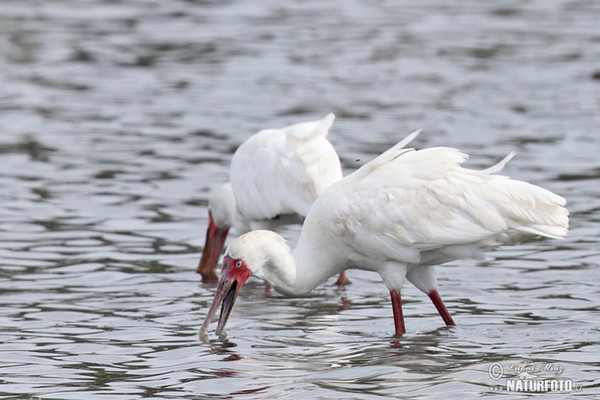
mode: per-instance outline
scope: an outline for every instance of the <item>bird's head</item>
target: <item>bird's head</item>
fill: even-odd
[[[221,310],[217,327],[216,332],[219,336],[224,328],[233,307],[235,300],[240,289],[245,284],[251,273],[247,267],[245,261],[241,259],[235,259],[226,254],[223,261],[223,266],[219,283],[214,298],[207,315],[203,323],[201,332],[205,334],[208,327],[214,316],[219,305],[221,305]]]
[[[290,278],[277,267],[286,263],[282,262],[285,258],[289,262],[293,262],[292,256],[285,240],[274,232],[257,230],[247,233],[235,239],[225,252],[220,280],[212,303],[201,329],[201,335],[205,335],[208,327],[220,305],[221,311],[216,331],[217,335],[221,334],[231,311],[238,292],[251,275],[263,279],[278,291],[280,287],[281,277]]]

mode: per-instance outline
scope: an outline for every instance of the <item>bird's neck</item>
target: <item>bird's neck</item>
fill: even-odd
[[[303,230],[295,249],[291,253],[288,246],[271,247],[270,257],[261,272],[261,277],[277,291],[287,295],[304,295],[322,283],[329,277],[342,271],[341,267],[329,251],[330,247],[325,243],[317,241]]]

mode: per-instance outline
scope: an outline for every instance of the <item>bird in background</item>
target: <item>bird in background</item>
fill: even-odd
[[[248,278],[253,275],[264,280],[277,291],[285,295],[299,296],[306,294],[331,276],[351,267],[378,272],[390,293],[396,336],[402,336],[406,332],[402,310],[401,289],[406,279],[430,297],[446,325],[456,325],[438,293],[435,266],[452,260],[468,258],[481,259],[485,250],[501,245],[512,244],[538,236],[558,239],[564,237],[568,230],[568,212],[563,198],[543,188],[498,174],[515,153],[510,154],[498,164],[482,171],[462,167],[468,156],[455,148],[437,147],[418,150],[404,147],[420,134],[418,130],[378,157],[329,187],[317,198],[304,221],[297,245],[292,252],[282,237],[272,231],[260,230],[246,233],[232,242],[226,251],[220,280],[212,303],[201,329],[201,335],[205,338],[208,327],[220,304],[221,311],[216,333],[221,335],[237,295]]]
[[[254,230],[265,229],[273,230],[282,225],[293,223],[300,223],[319,194],[332,184],[342,178],[342,171],[339,157],[331,144],[326,138],[336,116],[331,112],[325,118],[315,121],[300,123],[280,129],[268,129],[262,130],[252,136],[239,146],[233,156],[230,167],[230,182],[215,189],[211,195],[208,208],[209,220],[203,252],[196,271],[201,274],[203,282],[217,282],[216,267],[230,229],[233,228],[238,235]],[[344,272],[339,275],[337,283],[342,284],[348,283]]]

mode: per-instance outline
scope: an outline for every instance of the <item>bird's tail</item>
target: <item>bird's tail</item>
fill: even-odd
[[[562,197],[550,191],[526,182],[515,180],[502,176],[495,176],[491,184],[498,190],[502,192],[506,200],[497,202],[496,206],[508,222],[508,228],[518,235],[529,236],[541,236],[558,239],[567,235],[569,224],[569,211],[565,208],[566,200]]]
[[[333,113],[329,113],[328,115],[323,118],[319,120],[300,123],[289,126],[285,128],[287,134],[297,139],[304,140],[308,138],[320,136],[326,137],[333,123],[335,116]]]

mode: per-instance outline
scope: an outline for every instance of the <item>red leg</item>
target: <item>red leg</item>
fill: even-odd
[[[348,280],[344,271],[340,273],[338,278],[336,282],[335,281],[335,285],[342,286],[344,286],[350,284],[350,281]]]
[[[453,320],[450,314],[443,303],[439,294],[437,290],[435,289],[429,292],[429,296],[436,308],[446,324],[446,325],[450,325],[454,326],[457,324]]]
[[[405,327],[402,309],[402,303],[400,293],[398,290],[391,290],[390,292],[391,296],[393,312],[395,328],[395,337],[400,337],[406,332]]]

